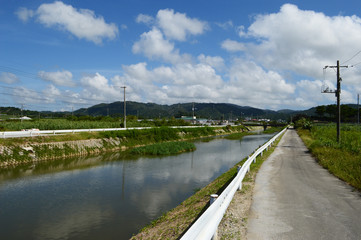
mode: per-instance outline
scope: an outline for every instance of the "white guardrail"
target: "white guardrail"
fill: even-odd
[[[50,135],[63,134],[75,133],[84,132],[92,132],[113,131],[134,130],[146,129],[150,129],[155,127],[135,127],[133,128],[117,128],[85,129],[80,129],[58,130],[45,130],[31,129],[23,131],[14,131],[0,132],[0,138],[4,138],[25,137],[31,137],[43,135],[47,135],[52,134]],[[173,126],[170,128],[197,128],[202,126]],[[211,127],[221,127],[219,126],[208,126]]]
[[[216,234],[218,226],[222,219],[236,191],[242,189],[242,182],[246,174],[250,170],[250,166],[252,162],[256,162],[256,158],[258,155],[262,155],[264,150],[268,149],[277,138],[286,131],[287,128],[285,128],[262,146],[256,150],[252,156],[251,155],[239,170],[236,176],[233,180],[221,194],[207,209],[188,230],[182,237],[181,240],[209,240]]]

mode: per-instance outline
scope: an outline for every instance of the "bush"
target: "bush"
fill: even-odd
[[[302,119],[297,120],[295,124],[295,128],[297,129],[298,128],[304,129],[311,130],[312,126],[312,122],[309,120],[305,118],[300,118]]]

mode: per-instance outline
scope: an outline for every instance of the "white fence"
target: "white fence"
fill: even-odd
[[[219,224],[221,221],[237,189],[241,190],[242,186],[242,182],[247,172],[249,171],[251,163],[256,161],[256,157],[259,155],[262,155],[264,150],[268,149],[277,138],[286,131],[287,127],[258,149],[256,150],[254,154],[247,159],[247,160],[239,170],[236,176],[233,180],[221,194],[197,220],[188,230],[182,237],[181,240],[208,240],[212,238],[216,232]]]
[[[0,138],[5,138],[24,137],[30,137],[44,135],[68,134],[71,133],[88,132],[92,132],[113,131],[134,130],[146,129],[155,128],[153,127],[136,127],[132,128],[118,128],[86,129],[81,129],[59,130],[44,130],[32,129],[24,131],[14,131],[0,132]],[[203,126],[173,126],[170,128],[198,128]],[[207,126],[210,127],[223,127],[221,126]]]
[[[89,132],[110,131],[130,130],[135,129],[146,129],[145,127],[143,128],[117,128],[97,129],[80,129],[60,130],[39,130],[35,129],[23,131],[14,131],[0,132],[1,139],[2,138],[25,137],[30,137],[42,135],[48,135],[65,134],[74,133],[85,132]]]

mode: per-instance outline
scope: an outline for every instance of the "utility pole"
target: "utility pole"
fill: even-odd
[[[340,76],[340,67],[344,68],[348,68],[348,66],[340,66],[339,61],[338,59],[337,61],[337,65],[335,66],[325,66],[324,69],[329,68],[336,68],[337,70],[337,89],[334,91],[328,89],[328,88],[323,91],[323,93],[335,93],[337,100],[337,142],[340,142],[340,134],[341,116],[341,109],[340,102],[341,86],[341,82],[342,80]]]
[[[23,112],[24,104],[22,104],[21,107],[21,122],[23,122]]]
[[[357,94],[357,124],[360,124],[360,94]]]
[[[125,89],[126,91],[126,86],[122,86],[124,87],[120,87],[124,89],[124,128],[126,128],[126,94]]]
[[[192,119],[193,121],[195,119],[195,115],[194,110],[195,112],[194,103],[193,101],[192,106]]]

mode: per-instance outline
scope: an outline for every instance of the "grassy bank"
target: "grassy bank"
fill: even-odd
[[[242,126],[232,127],[231,126],[216,128],[207,127],[191,128],[174,128],[164,127],[139,130],[132,130],[86,133],[81,133],[62,135],[42,136],[27,138],[0,139],[0,166],[14,165],[33,162],[66,157],[71,156],[77,156],[112,151],[116,151],[128,149],[133,147],[173,141],[180,141],[221,134],[227,134],[244,131]]]
[[[175,208],[171,210],[144,228],[136,235],[131,238],[132,240],[145,239],[179,239],[191,225],[207,208],[209,204],[210,195],[215,193],[220,195],[237,174],[237,166],[243,165],[247,158],[245,158],[219,177],[205,187],[198,191]],[[273,151],[279,140],[277,140],[270,149],[261,156],[257,157],[256,163],[252,164],[250,173],[245,177],[244,182],[254,181],[254,176],[263,162]],[[247,185],[246,183],[242,191],[248,191]]]
[[[341,131],[341,141],[339,144],[336,140],[336,125],[324,125],[322,126],[314,126],[309,130],[299,129],[298,132],[304,142],[318,161],[324,168],[328,169],[331,173],[358,189],[361,190],[361,127],[357,126],[347,125],[342,126]]]

